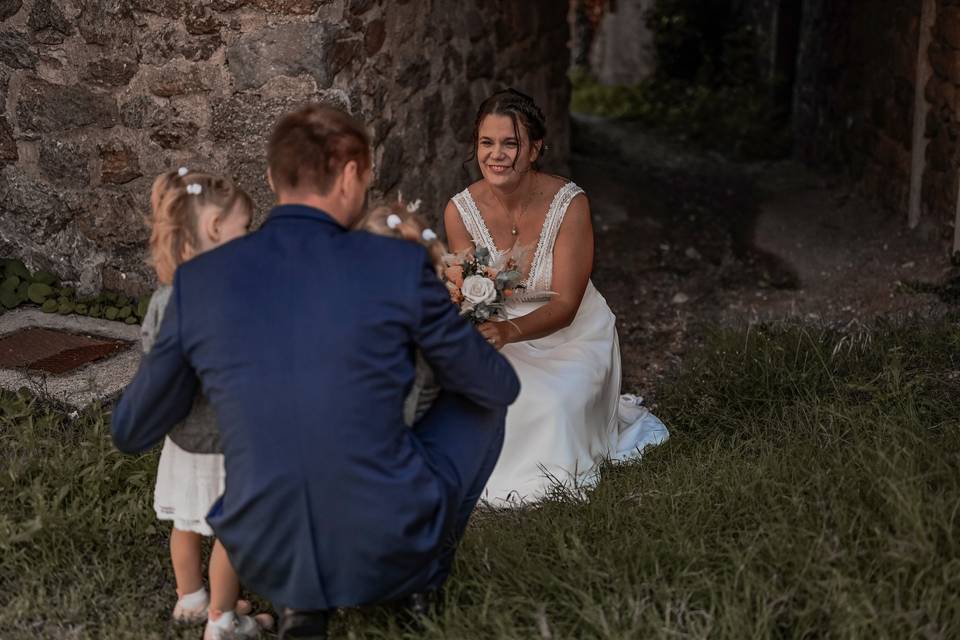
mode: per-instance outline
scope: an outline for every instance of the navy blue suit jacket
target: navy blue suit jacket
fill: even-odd
[[[421,349],[442,387],[487,408],[502,408],[514,401],[520,386],[512,367],[458,314],[420,245],[346,230],[320,210],[290,204],[275,208],[261,230],[189,261],[177,270],[173,294],[156,342],[113,412],[112,432],[117,448],[136,453],[152,447],[187,414],[200,387],[216,410],[225,456],[226,490],[207,517],[243,581],[257,593],[287,606],[316,609],[384,601],[418,588],[432,571],[456,508],[450,490],[402,419],[403,401],[414,379],[414,349]]]

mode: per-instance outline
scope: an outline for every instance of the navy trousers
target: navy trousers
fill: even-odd
[[[427,586],[427,590],[438,589],[449,576],[456,550],[467,526],[470,516],[477,504],[499,457],[503,445],[506,409],[486,409],[456,394],[442,392],[435,404],[412,429],[423,454],[443,480],[457,508],[453,514],[453,521],[449,523],[447,540],[438,570]]]

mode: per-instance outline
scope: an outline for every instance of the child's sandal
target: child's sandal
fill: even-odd
[[[261,629],[270,629],[273,623],[272,617],[267,614],[262,614],[255,617],[244,615],[231,615],[228,624],[222,626],[212,621],[208,621],[203,636],[203,640],[252,640],[259,638]],[[261,623],[261,616],[269,618],[269,628]]]
[[[172,615],[173,621],[178,624],[191,625],[196,625],[203,624],[207,619],[209,603],[209,596],[205,589],[179,598],[174,608]]]

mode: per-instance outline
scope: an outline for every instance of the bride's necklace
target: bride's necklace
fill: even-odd
[[[495,191],[491,188],[491,192],[501,207],[511,218],[511,235],[514,237],[518,236],[519,231],[518,226],[519,222],[525,214],[532,198],[534,191],[534,187],[535,173],[530,178],[531,183],[528,188],[527,196],[521,206],[520,214],[514,217],[497,195]]]

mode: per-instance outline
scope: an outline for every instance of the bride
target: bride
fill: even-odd
[[[443,215],[450,249],[455,252],[484,246],[495,258],[515,247],[529,247],[532,254],[524,291],[510,300],[506,309],[507,321],[493,321],[479,326],[481,333],[512,363],[521,381],[521,395],[508,411],[503,452],[486,488],[485,499],[493,505],[510,506],[543,498],[557,483],[580,488],[595,479],[596,465],[606,459],[622,460],[639,455],[645,447],[667,439],[667,429],[632,396],[620,396],[621,366],[615,316],[590,280],[594,254],[594,240],[589,203],[582,189],[572,182],[537,171],[537,162],[545,150],[546,124],[542,112],[528,95],[509,89],[494,94],[480,105],[474,131],[474,149],[483,178],[452,198]]]

